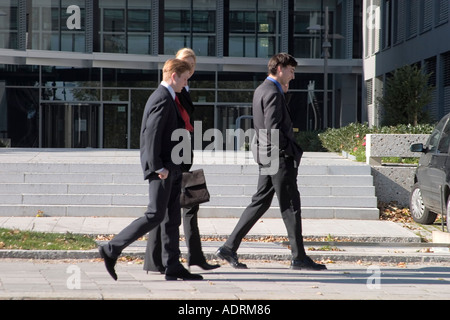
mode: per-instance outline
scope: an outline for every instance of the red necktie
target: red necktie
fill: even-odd
[[[175,99],[175,101],[179,110],[180,113],[185,123],[185,127],[189,132],[193,132],[194,128],[192,126],[190,122],[190,118],[187,112],[179,100],[178,96],[176,96]]]

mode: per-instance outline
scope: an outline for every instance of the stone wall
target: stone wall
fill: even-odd
[[[414,153],[410,151],[411,144],[418,143],[423,143],[425,144],[429,136],[425,134],[368,134],[366,137],[366,162],[371,165],[381,165],[381,157],[420,157],[421,153]]]
[[[388,203],[392,201],[397,203],[402,206],[409,206],[410,191],[414,183],[414,175],[416,168],[415,166],[404,166],[398,165],[396,166],[390,165],[388,166],[372,166],[372,174],[374,181],[375,191],[378,201]]]
[[[381,157],[420,157],[421,153],[412,153],[409,148],[411,144],[418,143],[425,143],[430,135],[416,134],[418,135],[392,134],[373,134],[366,137],[366,162],[371,165],[376,195],[379,201],[388,203],[394,201],[403,206],[408,206],[410,193],[412,187],[414,183],[414,174],[417,167],[413,165],[381,164]]]

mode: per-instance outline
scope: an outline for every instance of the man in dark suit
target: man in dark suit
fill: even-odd
[[[255,133],[255,138],[252,144],[252,150],[260,170],[257,188],[257,192],[253,195],[251,204],[244,211],[232,233],[223,246],[218,249],[216,253],[218,257],[227,261],[235,268],[248,268],[245,264],[239,262],[236,252],[243,238],[270,207],[275,192],[279,202],[281,214],[286,227],[292,253],[291,268],[296,269],[324,270],[327,266],[315,262],[305,254],[302,233],[300,196],[297,184],[298,167],[303,153],[301,148],[295,141],[293,133],[293,126],[284,94],[288,89],[289,83],[295,76],[296,60],[288,54],[281,53],[272,57],[268,64],[269,77],[255,90],[252,104]]]
[[[198,218],[199,204],[189,208],[182,208],[183,225],[188,251],[188,266],[196,265],[200,267],[204,270],[212,270],[221,266],[217,264],[212,265],[207,262],[202,250],[201,239],[198,224]],[[159,227],[149,232],[144,263],[144,270],[149,271],[154,271],[165,272],[165,266],[163,265],[161,251],[161,228]],[[192,133],[194,129],[190,121],[195,109],[189,91],[189,87],[185,86],[181,92],[176,94],[178,100],[177,104],[184,120],[186,130]],[[196,56],[194,51],[189,48],[183,48],[178,51],[175,57],[188,62],[191,66],[191,76],[193,75],[196,65]],[[182,171],[185,172],[189,171],[193,162],[193,154],[192,152],[191,162],[182,164]]]
[[[118,257],[126,247],[162,223],[164,224],[162,239],[164,263],[167,267],[165,271],[165,280],[175,280],[179,278],[186,280],[201,280],[202,276],[192,274],[185,269],[180,262],[179,237],[179,228],[181,221],[180,203],[179,199],[181,187],[181,169],[179,164],[174,163],[172,156],[172,151],[179,142],[172,140],[172,133],[178,129],[184,129],[184,123],[175,103],[175,93],[181,91],[186,85],[191,72],[190,64],[178,59],[171,59],[166,62],[163,69],[163,80],[155,92],[149,97],[144,111],[141,129],[140,146],[141,163],[145,179],[149,181],[149,203],[144,216],[135,220],[105,245],[99,246],[99,251],[105,263],[106,269],[116,281],[117,276],[114,268]]]

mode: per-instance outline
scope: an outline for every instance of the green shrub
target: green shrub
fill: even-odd
[[[367,123],[362,124],[358,123],[352,123],[347,126],[338,129],[332,128],[327,129],[324,133],[320,134],[319,137],[321,141],[324,148],[331,152],[339,152],[344,151],[349,152],[353,151],[355,147],[363,144],[363,139],[367,134],[372,133],[373,129],[370,129]]]
[[[324,152],[328,150],[323,146],[321,141],[318,135],[324,131],[302,131],[294,134],[297,142],[302,147],[303,151],[308,152]]]
[[[408,125],[404,125],[377,127],[370,128],[367,123],[362,124],[358,123],[352,123],[347,126],[337,129],[331,128],[320,134],[319,133],[319,138],[324,148],[331,152],[336,152],[340,153],[344,151],[356,156],[357,161],[365,161],[365,140],[367,134],[430,134],[435,126],[431,124],[421,124],[416,126]]]

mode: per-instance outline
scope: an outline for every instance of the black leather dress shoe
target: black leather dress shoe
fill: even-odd
[[[312,270],[316,271],[325,270],[328,268],[324,265],[315,263],[310,257],[306,256],[303,260],[293,260],[292,259],[290,268],[296,270]]]
[[[114,268],[117,260],[109,257],[104,250],[105,249],[101,246],[98,247],[100,255],[104,260],[105,266],[109,274],[110,274],[113,279],[117,281],[117,277],[118,278]]]
[[[147,275],[149,271],[155,272],[159,272],[161,274],[165,274],[165,268],[161,266],[158,267],[154,269],[153,268],[148,270],[143,269],[147,272]]]
[[[204,278],[200,275],[191,273],[183,267],[176,271],[170,272],[166,271],[165,279],[168,280],[175,280],[179,279],[186,280],[201,280]]]
[[[239,262],[238,259],[237,253],[232,251],[232,250],[223,246],[217,250],[216,255],[218,257],[222,259],[227,261],[233,268],[240,269],[247,269],[247,265]]]
[[[195,265],[198,266],[204,270],[212,270],[220,267],[220,265],[218,264],[213,264],[215,265],[209,264],[209,263],[205,261],[204,263],[200,263],[196,264],[197,263],[191,264],[189,264],[189,268],[190,267]]]

